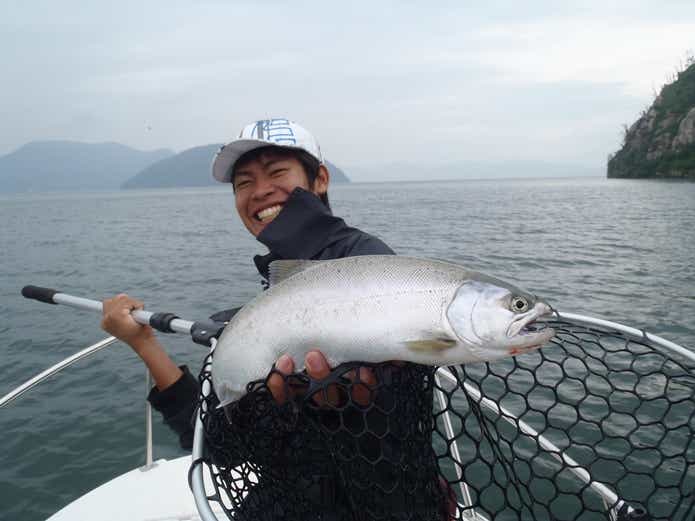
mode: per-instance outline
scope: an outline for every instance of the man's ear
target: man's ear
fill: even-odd
[[[327,168],[324,164],[320,164],[318,174],[314,182],[313,192],[319,195],[327,193],[330,180],[330,176],[329,172]]]

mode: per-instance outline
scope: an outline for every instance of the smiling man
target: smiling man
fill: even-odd
[[[247,229],[271,251],[262,264],[277,259],[328,259],[367,254],[393,254],[392,250],[380,240],[357,229],[347,226],[343,220],[332,215],[328,201],[329,172],[323,161],[319,145],[312,135],[302,127],[285,119],[272,119],[255,122],[243,128],[238,139],[222,147],[213,164],[213,176],[219,181],[233,183],[237,212]],[[282,217],[272,227],[268,225],[278,217]]]
[[[327,189],[330,175],[323,164],[313,165],[318,162],[305,151],[298,151],[272,146],[265,146],[244,154],[237,162],[234,168],[232,184],[234,188],[236,209],[242,221],[251,234],[257,237],[270,222],[279,214],[290,195],[295,188],[306,190],[327,201]]]
[[[222,147],[213,164],[213,175],[219,182],[229,182],[233,184],[237,212],[248,230],[256,237],[278,214],[295,187],[310,191],[328,206],[327,191],[329,183],[329,172],[323,163],[319,145],[309,133],[298,125],[285,120],[262,120],[245,126],[238,139]]]

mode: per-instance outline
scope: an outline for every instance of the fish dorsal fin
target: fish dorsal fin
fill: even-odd
[[[275,260],[269,264],[269,286],[271,287],[297,274],[313,267],[321,263],[323,261],[301,260]]]

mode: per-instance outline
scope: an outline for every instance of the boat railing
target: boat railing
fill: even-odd
[[[0,400],[0,408],[5,407],[42,382],[78,362],[115,343],[118,339],[112,336],[110,336],[99,341],[79,351],[55,364],[26,381],[5,395]],[[147,470],[153,466],[153,440],[152,417],[152,409],[150,404],[146,399],[145,412],[145,464],[140,470]],[[148,393],[151,386],[151,377],[149,371],[146,371],[146,389]]]

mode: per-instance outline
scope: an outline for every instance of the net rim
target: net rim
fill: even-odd
[[[610,328],[623,333],[637,340],[645,340],[683,356],[691,361],[695,362],[695,352],[664,338],[641,329],[634,328],[623,324],[602,319],[579,314],[561,312],[553,309],[553,313],[557,319]]]

